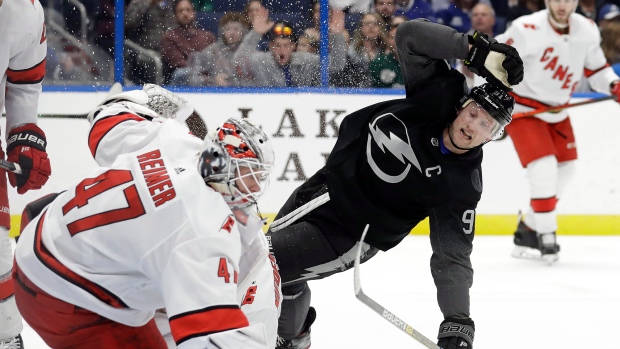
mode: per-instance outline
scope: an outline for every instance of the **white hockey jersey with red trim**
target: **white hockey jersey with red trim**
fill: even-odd
[[[61,194],[35,219],[25,227],[15,254],[17,262],[28,278],[51,295],[129,326],[143,325],[152,318],[156,309],[166,307],[174,339],[179,347],[205,347],[206,334],[247,326],[248,320],[239,307],[237,288],[241,243],[236,221],[221,195],[206,186],[197,169],[202,140],[188,134],[186,127],[172,120],[151,123],[118,104],[102,110],[95,118],[89,136],[89,147],[100,167],[77,184]]]
[[[37,122],[37,114],[38,100],[42,87],[41,83],[45,75],[45,60],[47,53],[47,44],[43,9],[38,0],[5,0],[0,8],[0,73],[2,77],[0,84],[0,115],[6,107],[7,123],[7,128],[5,135],[15,127],[24,124]]]
[[[550,25],[547,9],[532,14],[520,17],[513,22],[506,32],[496,37],[498,41],[508,44],[516,48],[524,62],[524,79],[520,84],[513,86],[512,94],[516,101],[515,113],[533,110],[548,106],[556,106],[569,102],[572,93],[584,73],[588,82],[595,91],[610,94],[610,83],[619,78],[608,64],[600,46],[600,32],[595,23],[581,15],[573,13],[570,18],[568,34],[560,34]],[[536,116],[548,122],[559,122],[567,117],[567,110],[556,113],[541,113]]]

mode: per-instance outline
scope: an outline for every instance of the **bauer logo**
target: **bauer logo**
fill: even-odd
[[[404,123],[393,114],[388,113],[379,116],[369,124],[369,132],[367,146],[367,159],[369,164],[373,171],[379,178],[388,183],[398,183],[405,179],[413,164],[422,174],[421,166],[412,148],[407,129]],[[382,128],[391,130],[387,136]],[[375,157],[381,159],[381,161],[375,161]],[[377,163],[381,163],[380,167]]]
[[[411,333],[408,331],[412,331],[412,328],[409,326],[402,320],[390,312],[386,309],[384,309],[382,314],[384,318],[385,318],[396,325],[398,327],[409,333]]]

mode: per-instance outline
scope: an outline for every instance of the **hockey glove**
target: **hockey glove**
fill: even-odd
[[[470,318],[464,319],[458,319],[448,318],[442,322],[439,329],[438,340],[438,346],[442,349],[469,349],[473,348],[473,343],[475,327],[474,322]]]
[[[17,174],[12,172],[8,172],[9,181],[12,186],[17,188],[18,194],[24,194],[29,190],[40,189],[47,181],[51,173],[51,168],[46,149],[47,141],[44,133],[35,123],[30,123],[18,127],[12,130],[8,136],[7,153],[9,161],[17,163],[21,166],[22,174]]]
[[[470,71],[484,78],[489,82],[507,91],[512,90],[512,86],[522,81],[524,74],[523,62],[518,53],[513,47],[505,44],[499,43],[494,39],[485,34],[476,31],[469,39],[472,46],[468,53],[467,58],[464,63]]]

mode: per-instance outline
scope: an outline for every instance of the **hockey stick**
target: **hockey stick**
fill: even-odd
[[[415,339],[427,348],[434,349],[440,349],[437,345],[412,327],[379,304],[365,294],[362,290],[360,275],[360,261],[363,242],[370,226],[367,224],[362,235],[357,251],[354,266],[354,284],[356,297],[363,303],[385,318],[385,319],[404,332]]]
[[[0,168],[4,169],[11,172],[18,174],[22,173],[21,167],[16,163],[11,162],[3,159],[0,159]]]
[[[545,112],[552,112],[574,107],[611,100],[617,100],[618,97],[614,95],[610,96],[607,96],[574,103],[569,103],[557,106],[550,106],[533,110],[527,112],[517,113],[513,115],[513,119],[530,116]]]

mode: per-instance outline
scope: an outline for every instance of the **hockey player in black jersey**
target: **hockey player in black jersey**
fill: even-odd
[[[310,307],[310,291],[306,281],[325,277],[352,267],[356,249],[365,226],[369,223],[369,230],[362,248],[362,262],[397,245],[420,222],[429,216],[432,249],[431,270],[437,289],[437,300],[445,319],[441,324],[438,345],[446,349],[472,348],[474,323],[470,317],[469,290],[473,280],[473,269],[470,261],[476,210],[483,189],[481,167],[482,145],[499,136],[510,121],[515,100],[504,91],[523,80],[523,64],[516,50],[478,33],[471,36],[457,32],[449,27],[422,20],[413,20],[400,25],[396,34],[398,56],[406,81],[406,98],[378,103],[354,112],[344,118],[337,141],[324,167],[293,192],[278,214],[268,233],[272,252],[278,261],[283,284],[283,301],[278,332],[278,349],[307,349],[310,345],[310,327],[316,316],[314,308]],[[463,59],[470,69],[490,82],[467,92],[464,75],[448,66],[446,59]]]

